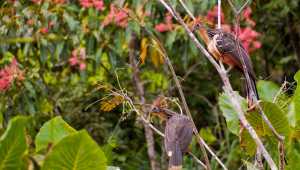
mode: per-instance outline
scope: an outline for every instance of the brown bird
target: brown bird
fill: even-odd
[[[164,145],[168,156],[169,157],[169,161],[168,170],[181,170],[182,168],[183,155],[188,151],[188,147],[192,140],[193,132],[193,124],[192,122],[187,116],[179,114],[175,112],[168,109],[155,107],[156,108],[153,108],[152,112],[164,113],[167,120],[166,120]]]
[[[243,73],[246,80],[246,89],[248,101],[250,108],[259,98],[256,86],[256,78],[251,61],[249,55],[247,51],[243,46],[239,39],[238,39],[233,35],[220,29],[215,29],[205,28],[202,24],[197,24],[195,29],[199,29],[199,34],[205,43],[209,52],[212,54],[215,59],[220,61],[228,65],[230,69],[232,68],[236,68]]]

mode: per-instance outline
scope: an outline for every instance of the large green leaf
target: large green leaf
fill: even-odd
[[[290,131],[289,123],[288,122],[287,115],[284,113],[282,111],[276,104],[269,102],[262,102],[261,105],[264,112],[277,132],[286,137],[287,137]],[[270,129],[264,121],[263,125],[265,134],[270,136],[272,133]]]
[[[221,95],[220,95],[218,100],[219,106],[222,112],[224,117],[225,117],[228,129],[234,134],[237,135],[239,135],[239,119],[238,114],[235,109],[233,105],[230,100],[229,96],[228,96],[224,93]],[[246,100],[240,96],[236,93],[236,95],[238,95],[240,99],[240,101],[242,105],[243,110],[246,111],[247,105]]]
[[[10,121],[7,129],[0,139],[0,170],[18,170],[22,168],[23,163],[22,159],[27,149],[27,145],[25,135],[25,127],[27,120],[27,118],[22,116],[17,116]]]
[[[297,83],[297,87],[294,93],[294,95],[291,103],[290,106],[289,114],[288,115],[290,124],[294,127],[296,126],[296,123],[299,119],[300,121],[300,71],[298,71],[294,77],[294,79],[295,79]]]
[[[83,130],[76,133],[74,133],[64,138],[56,145],[55,145],[53,149],[46,158],[42,168],[42,170],[106,170],[106,159],[104,154],[100,147],[97,144],[88,134],[85,130]]]
[[[265,101],[267,101],[272,102],[274,98],[280,89],[280,87],[276,84],[274,82],[262,80],[259,80],[257,83],[257,88],[260,98],[261,99]]]
[[[269,102],[261,102],[260,104],[265,114],[268,118],[271,123],[278,133],[287,137],[289,136],[290,129],[287,117],[277,105],[273,103]],[[256,132],[260,137],[268,137],[272,136],[274,139],[273,134],[268,126],[263,120],[260,114],[256,111],[253,112],[245,114],[248,121],[252,126]],[[244,129],[241,134],[241,147],[243,147],[247,152],[247,154],[252,155],[255,153],[256,147],[254,142],[250,135],[247,131],[248,130]]]
[[[76,130],[75,130],[70,126],[59,116],[50,120],[43,125],[40,130],[35,139],[36,151],[36,152],[46,149],[50,146],[57,144],[61,139],[70,134],[76,132]]]

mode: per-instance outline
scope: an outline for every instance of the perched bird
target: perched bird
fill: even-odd
[[[164,113],[166,118],[167,118],[166,123],[165,130],[164,134],[165,134],[164,144],[169,160],[168,170],[181,170],[182,168],[183,155],[188,151],[188,147],[192,140],[193,132],[193,124],[192,122],[187,116],[179,114],[173,111],[163,108],[163,109],[156,107],[154,108],[153,108],[152,112],[155,112]]]
[[[165,129],[165,138],[164,143],[167,154],[169,158],[169,170],[178,170],[182,169],[182,167],[183,155],[188,151],[188,147],[192,140],[193,132],[193,125],[191,120],[186,116],[178,114],[177,114],[175,115],[174,115],[167,121]]]
[[[215,59],[220,61],[228,65],[230,69],[235,68],[242,72],[246,80],[246,89],[249,106],[253,106],[256,100],[260,100],[257,92],[256,83],[256,78],[251,61],[249,55],[247,51],[243,46],[239,39],[230,33],[226,32],[221,29],[214,29],[206,28],[200,24],[196,24],[195,30],[199,30],[199,34],[205,43],[209,52],[210,52]]]

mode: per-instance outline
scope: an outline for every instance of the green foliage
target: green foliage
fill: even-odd
[[[250,161],[251,157],[245,155],[238,144],[239,136],[243,137],[242,144],[248,152],[255,153],[255,146],[248,133],[244,130],[239,134],[241,128],[236,112],[229,99],[225,94],[219,96],[221,89],[220,78],[188,37],[181,26],[173,20],[173,30],[166,32],[157,32],[155,26],[166,21],[166,11],[158,1],[135,0],[131,1],[112,1],[104,0],[104,10],[100,11],[93,7],[83,8],[78,1],[66,1],[63,5],[50,0],[44,0],[40,3],[22,0],[15,0],[0,1],[0,70],[4,68],[16,59],[18,63],[18,68],[24,72],[24,80],[12,82],[9,89],[0,92],[0,136],[6,128],[4,135],[9,136],[8,132],[22,133],[20,128],[10,128],[15,115],[30,115],[33,123],[27,129],[30,134],[25,133],[30,140],[35,139],[35,142],[19,150],[18,160],[23,159],[29,164],[33,164],[28,158],[33,158],[41,167],[44,159],[37,156],[46,153],[54,155],[54,151],[65,139],[75,139],[79,136],[86,136],[86,132],[77,132],[73,129],[87,129],[89,134],[103,147],[109,164],[125,169],[150,169],[142,126],[137,123],[135,115],[129,110],[123,110],[121,103],[105,111],[101,110],[101,103],[107,96],[111,96],[111,90],[121,90],[134,99],[138,98],[132,82],[132,70],[128,59],[131,39],[135,36],[134,53],[140,72],[140,80],[145,90],[144,96],[148,105],[159,94],[173,97],[178,95],[167,66],[163,62],[161,56],[150,41],[155,35],[166,50],[181,83],[189,106],[201,135],[217,152],[221,160],[226,160],[227,169],[239,169],[245,159]],[[264,110],[277,130],[286,135],[288,169],[298,169],[300,132],[299,119],[300,107],[299,72],[294,76],[299,67],[300,56],[299,9],[299,0],[288,1],[282,0],[256,1],[250,4],[256,31],[262,34],[259,40],[262,44],[262,48],[250,54],[257,77],[264,80],[258,81],[258,89]],[[259,134],[270,151],[274,152],[274,138],[257,112],[246,115]],[[122,28],[111,18],[111,23],[104,26],[103,22],[110,13],[110,4],[115,4],[117,8],[125,8],[133,16],[127,17],[128,25]],[[207,11],[215,7],[216,1],[206,0],[185,0],[187,6],[195,16],[206,18]],[[155,136],[155,147],[163,165],[166,160],[163,151],[161,139]],[[232,24],[234,17],[228,3],[222,1],[222,9],[225,13],[225,19]],[[240,74],[234,71],[229,74],[234,89],[241,89]],[[73,51],[84,49],[86,58],[77,58],[79,63],[72,65],[70,61],[73,56]],[[170,1],[184,18],[185,22],[191,24],[183,9],[177,0]],[[187,169],[197,169],[199,165],[186,156],[185,161]],[[288,80],[287,87],[278,92],[282,80]],[[245,112],[247,107],[245,98],[239,98]],[[194,145],[191,150],[200,156],[199,147]],[[233,2],[238,9],[243,2],[239,0]],[[216,162],[211,160],[213,169],[219,169]],[[226,124],[220,116],[219,107],[225,118]],[[247,23],[240,22],[243,27],[249,27]],[[149,39],[143,46],[142,39]],[[297,89],[292,83],[297,80]],[[139,109],[140,102],[134,101]],[[56,149],[55,155],[61,155]],[[15,166],[23,165],[22,161]],[[8,143],[14,143],[12,138]],[[5,152],[0,148],[0,153]],[[12,148],[19,146],[8,146]]]
[[[28,145],[26,141],[25,127],[28,120],[28,118],[22,116],[18,116],[18,117],[13,118],[9,123],[7,128],[4,134],[1,136],[0,141],[0,169],[3,170],[20,170],[23,166],[23,160],[26,150],[27,152]]]
[[[274,98],[277,94],[279,90],[280,89],[276,83],[270,81],[260,80],[257,83],[257,91],[258,89],[260,99],[266,101],[273,102]]]
[[[35,140],[36,148],[36,152],[38,152],[44,149],[49,149],[49,147],[56,145],[60,140],[69,135],[76,132],[73,128],[66,123],[62,118],[58,116],[50,120],[44,124],[41,128],[39,132],[36,136]]]
[[[71,134],[60,141],[47,156],[43,165],[42,170],[57,170],[61,169],[70,170],[95,170],[93,169],[106,170],[106,159],[104,154],[95,141],[93,141],[86,131],[83,130],[76,133]]]
[[[226,120],[227,126],[230,131],[231,132],[236,135],[239,135],[239,131],[240,127],[239,122],[239,117],[234,105],[232,103],[230,100],[229,96],[224,93],[220,95],[219,98],[218,103],[219,101],[219,106]],[[238,95],[237,91],[235,95],[239,96],[241,105],[242,105],[243,111],[246,111],[247,105],[247,103],[245,99]]]

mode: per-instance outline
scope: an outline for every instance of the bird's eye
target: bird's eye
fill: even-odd
[[[158,107],[154,107],[152,110],[152,112],[156,113],[161,111],[160,110]]]

